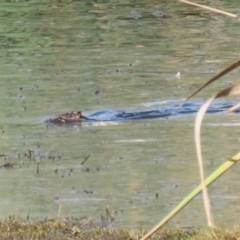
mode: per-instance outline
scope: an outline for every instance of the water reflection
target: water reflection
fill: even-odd
[[[44,121],[65,112],[81,110],[89,114],[101,111],[121,109],[147,111],[164,102],[179,101],[208,78],[238,57],[236,35],[239,29],[239,24],[224,17],[166,1],[144,1],[140,3],[129,2],[119,3],[112,1],[98,3],[50,1],[40,1],[11,3],[6,1],[1,1],[1,74],[0,91],[1,101],[0,122],[1,154],[7,155],[7,160],[1,159],[1,165],[10,162],[18,162],[12,169],[2,168],[0,172],[1,182],[1,216],[4,218],[16,212],[27,213],[30,209],[30,217],[57,217],[60,202],[63,216],[76,215],[85,215],[98,219],[108,205],[116,212],[115,225],[147,226],[155,223],[176,205],[199,181],[193,139],[193,117],[177,118],[166,121],[152,120],[85,124],[71,127],[47,126]],[[234,126],[238,121],[238,115],[212,115],[207,117],[207,123],[203,131],[206,146],[204,149],[208,174],[222,161],[238,150],[238,128]],[[237,168],[211,187],[215,212],[231,222],[236,214],[237,198],[222,201],[220,196],[235,196],[238,183],[238,173]],[[205,218],[202,214],[202,202],[200,196],[171,223],[179,222],[183,225],[203,225]],[[202,99],[226,84],[233,83],[239,78],[239,70],[237,70],[198,96]],[[81,162],[90,154],[89,160],[82,167]],[[229,122],[234,130],[234,134],[229,135]],[[29,150],[35,152],[31,158],[26,154]],[[181,72],[181,78],[174,77]]]

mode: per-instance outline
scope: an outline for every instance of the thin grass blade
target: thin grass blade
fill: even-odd
[[[166,223],[169,221],[181,210],[193,199],[202,191],[202,184],[201,184],[197,187],[181,202],[166,216],[154,227],[146,234],[139,240],[145,240],[149,238]],[[205,181],[205,185],[208,186],[218,179],[218,178],[237,162],[240,161],[240,152],[234,156],[230,159],[228,160],[224,163],[208,177]]]

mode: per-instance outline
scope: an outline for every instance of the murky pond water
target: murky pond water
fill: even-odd
[[[187,95],[216,73],[239,58],[239,20],[232,19],[173,2],[165,1],[103,1],[99,2],[67,1],[18,1],[14,2],[2,1],[0,17],[1,48],[0,69],[1,79],[0,83],[1,115],[0,129],[1,147],[1,154],[7,154],[7,162],[16,162],[14,168],[0,170],[1,218],[20,212],[22,217],[30,211],[30,217],[57,217],[60,205],[62,216],[79,216],[86,215],[98,220],[108,207],[113,210],[116,226],[151,226],[162,218],[185,196],[199,183],[198,171],[193,138],[194,116],[179,117],[166,120],[121,121],[113,122],[84,123],[80,126],[48,126],[43,122],[49,118],[66,112],[82,110],[85,115],[104,110],[144,111],[158,109],[178,103]],[[203,130],[204,157],[207,175],[239,149],[239,115],[223,114],[207,115]],[[210,193],[217,222],[234,223],[239,221],[239,210],[238,178],[240,167],[236,166],[211,187]],[[205,224],[201,197],[197,197],[190,205],[171,221],[171,224],[191,225],[196,226]],[[237,83],[240,73],[237,69],[209,88],[198,95],[196,102],[200,102],[206,97],[228,85]],[[230,5],[218,3],[217,7],[237,13],[238,4],[232,1]],[[176,77],[177,72],[182,73],[180,78]],[[87,155],[86,163],[82,164]],[[2,159],[2,165],[6,162]]]

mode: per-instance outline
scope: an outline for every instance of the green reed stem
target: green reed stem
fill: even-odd
[[[185,199],[181,202],[166,216],[154,227],[146,234],[139,240],[145,240],[149,238],[166,223],[172,218],[181,210],[195,197],[202,191],[202,184],[201,184],[193,190]],[[205,185],[208,186],[211,184],[224,173],[231,167],[240,160],[240,151],[239,153],[235,155],[235,156],[228,160],[224,163],[208,177],[205,181]]]

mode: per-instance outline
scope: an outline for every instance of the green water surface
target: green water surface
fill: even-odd
[[[1,1],[0,6],[0,146],[0,154],[6,154],[8,160],[0,159],[2,166],[6,162],[17,162],[13,169],[0,168],[0,215],[2,219],[19,212],[22,218],[30,212],[30,217],[57,217],[61,205],[61,216],[88,216],[98,221],[108,207],[112,210],[115,220],[112,224],[116,226],[138,226],[148,227],[158,222],[200,182],[193,138],[194,115],[165,120],[152,120],[87,124],[80,126],[62,127],[44,124],[44,120],[66,112],[82,110],[85,115],[103,110],[141,110],[158,109],[163,106],[178,103],[208,79],[239,58],[239,20],[201,10],[173,1],[74,1],[37,1]],[[203,149],[207,175],[228,158],[239,151],[239,115],[220,114],[207,116],[203,131]],[[240,167],[237,165],[212,186],[210,192],[216,223],[239,223],[240,196],[238,189]],[[169,224],[187,226],[205,225],[205,218],[200,195]],[[201,101],[215,92],[239,81],[240,71],[238,68],[198,95],[196,102]],[[238,14],[239,10],[238,1],[226,3],[215,1],[215,7]],[[83,160],[90,154],[88,160],[82,165]],[[181,78],[176,77],[177,72],[181,72]],[[29,150],[35,152],[29,158]]]

